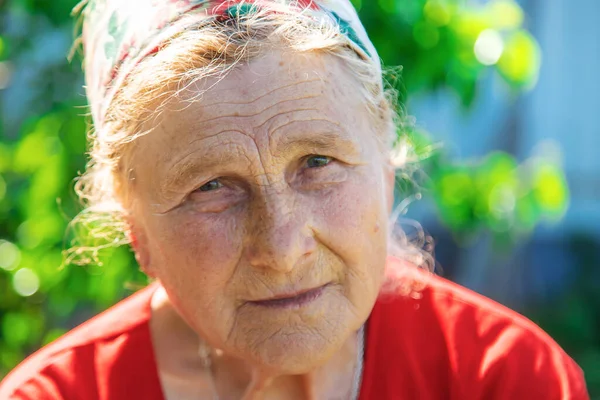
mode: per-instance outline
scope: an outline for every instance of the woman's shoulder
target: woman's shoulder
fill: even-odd
[[[397,259],[391,258],[388,262],[389,280],[394,283],[388,285],[388,289],[383,291],[374,309],[375,316],[379,314],[387,327],[401,329],[405,332],[406,325],[402,322],[404,318],[415,318],[436,324],[427,326],[427,330],[438,330],[448,335],[457,331],[464,331],[457,339],[471,335],[479,338],[486,337],[492,332],[502,333],[501,327],[508,328],[551,345],[556,345],[553,339],[534,323],[522,315],[478,293],[426,270],[421,269]]]
[[[418,325],[432,334],[436,331],[447,340],[464,341],[468,345],[480,345],[489,340],[504,335],[508,330],[516,337],[529,337],[551,347],[559,347],[553,339],[534,323],[522,315],[478,293],[430,272],[396,260],[392,260],[394,272],[392,280],[396,281],[395,287],[382,293],[374,309],[374,313],[389,330],[400,330],[405,334],[410,334],[417,326],[407,331],[406,318],[424,323]],[[477,339],[474,343],[467,339]]]
[[[551,337],[527,318],[481,295],[445,279],[396,260],[391,260],[397,290],[392,290],[381,296],[374,308],[368,327],[369,338],[367,352],[372,344],[377,360],[373,365],[381,373],[393,375],[395,384],[411,388],[405,395],[426,399],[441,395],[436,388],[443,388],[452,395],[443,398],[470,399],[519,398],[526,395],[530,398],[559,399],[588,399],[582,371]]]
[[[126,364],[127,360],[135,360],[139,363],[153,363],[152,347],[148,322],[150,318],[150,302],[155,284],[141,290],[104,312],[82,324],[30,356],[6,376],[0,384],[0,399],[62,399],[65,393],[71,398],[81,398],[92,399],[101,398],[99,384],[102,379],[118,379],[118,373],[114,374],[115,366]],[[108,373],[109,367],[113,372]]]

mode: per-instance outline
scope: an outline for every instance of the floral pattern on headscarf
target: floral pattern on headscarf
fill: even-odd
[[[232,12],[239,13],[242,6],[260,6],[260,2],[272,2],[291,3],[303,8],[308,8],[326,13],[337,22],[343,32],[356,47],[356,51],[379,62],[378,56],[361,23],[355,10],[349,0],[179,0],[89,0],[83,12],[83,21],[84,67],[86,75],[86,89],[94,123],[96,129],[101,128],[106,110],[114,95],[128,75],[141,60],[157,51],[163,43],[198,21],[217,16],[226,16]]]

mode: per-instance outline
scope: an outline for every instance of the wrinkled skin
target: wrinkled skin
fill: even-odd
[[[131,223],[137,257],[146,272],[160,281],[168,296],[166,302],[204,341],[268,376],[306,374],[335,360],[370,314],[382,283],[386,255],[392,176],[372,120],[360,96],[359,85],[339,60],[331,56],[315,54],[297,55],[275,51],[236,69],[220,81],[198,83],[173,101],[156,121],[152,132],[136,140],[133,154],[128,161]],[[319,297],[303,305],[289,308],[266,307],[251,302],[324,286]],[[177,336],[154,324],[164,332],[155,333],[155,337]],[[213,85],[200,99],[195,99],[202,88]]]

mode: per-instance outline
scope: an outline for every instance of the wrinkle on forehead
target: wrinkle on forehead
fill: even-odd
[[[281,90],[288,89],[301,83],[305,83],[322,82],[322,78],[316,78],[310,79],[310,78],[300,82],[293,82],[276,87],[263,93],[252,99],[244,101],[222,101],[215,103],[206,103],[202,104],[206,107],[209,107],[215,105],[241,105],[253,103],[258,101]],[[233,88],[229,89],[223,89],[220,91],[224,94],[227,92],[232,92],[239,95],[239,88]]]
[[[216,101],[209,104],[202,103],[202,112],[198,114],[196,121],[185,121],[188,122],[194,122],[198,125],[202,124],[219,125],[221,119],[226,119],[234,117],[239,118],[248,118],[253,119],[262,115],[267,115],[264,119],[255,121],[254,129],[260,129],[279,113],[279,109],[288,107],[293,111],[303,111],[307,110],[320,111],[309,105],[314,104],[313,100],[321,97],[323,93],[322,84],[315,86],[316,80],[311,81],[295,82],[286,86],[280,90],[272,90],[268,93],[256,99],[250,99],[246,101],[238,101],[228,100],[229,95],[224,92],[215,93],[213,97],[220,97],[223,101]],[[238,96],[245,97],[242,93],[249,90],[237,89]],[[302,107],[295,104],[300,102],[306,104]],[[274,110],[273,116],[268,112]]]
[[[274,119],[283,114],[304,111],[314,111],[317,115],[321,111],[314,107],[315,100],[321,96],[323,88],[314,86],[315,80],[305,82],[296,82],[287,85],[281,90],[271,90],[269,93],[247,101],[235,101],[228,99],[235,92],[231,91],[226,97],[224,92],[216,92],[211,97],[212,102],[208,105],[202,103],[190,103],[185,107],[164,112],[156,127],[161,130],[162,139],[165,144],[178,145],[174,140],[187,147],[195,142],[215,136],[225,131],[238,131],[244,134],[249,134],[262,128]],[[248,120],[253,129],[246,131],[238,128],[242,125],[241,120]],[[237,93],[248,91],[237,89]],[[221,101],[214,101],[217,97]]]

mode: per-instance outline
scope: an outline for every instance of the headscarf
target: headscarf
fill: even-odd
[[[333,19],[348,38],[355,51],[365,57],[371,57],[379,68],[379,59],[354,8],[349,0],[88,0],[83,11],[83,29],[82,38],[84,49],[84,66],[86,77],[86,90],[94,124],[97,130],[102,126],[105,113],[114,96],[130,73],[141,60],[159,51],[161,45],[176,35],[203,20],[225,17],[238,12],[241,6],[252,5],[260,7],[260,3],[288,3],[301,9],[310,9]]]

